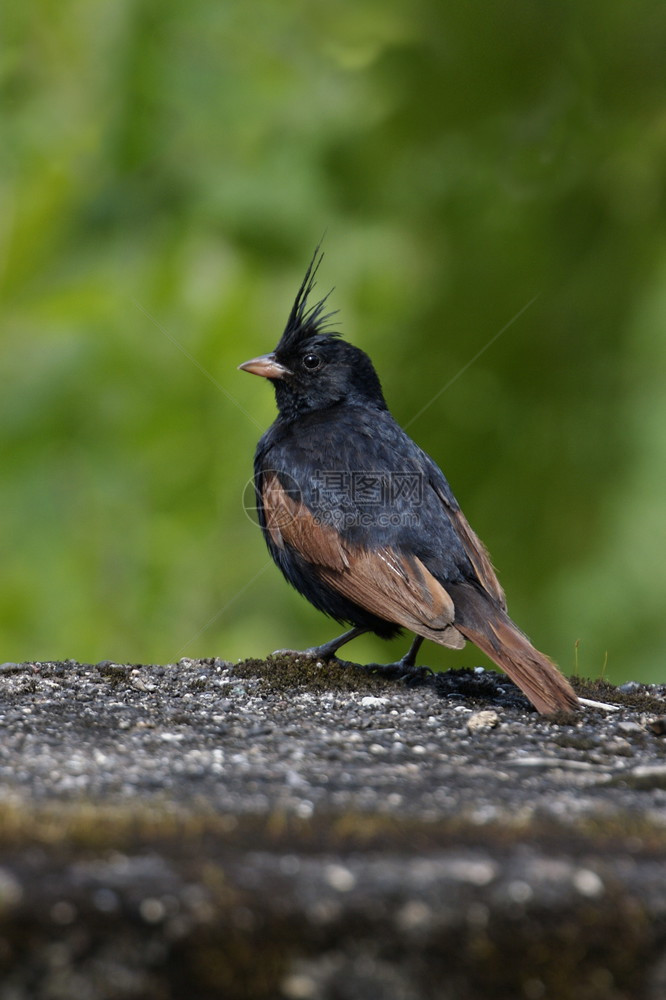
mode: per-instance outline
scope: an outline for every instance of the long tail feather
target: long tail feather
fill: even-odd
[[[540,713],[547,714],[562,710],[569,711],[579,706],[578,699],[570,684],[550,659],[536,649],[527,638],[504,613],[498,611],[478,628],[456,622],[456,626],[462,634],[476,645],[508,674],[521,689]]]

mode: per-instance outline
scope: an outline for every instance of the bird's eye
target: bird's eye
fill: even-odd
[[[309,353],[303,356],[302,362],[303,366],[308,370],[312,371],[318,368],[321,364],[321,360],[319,356],[313,353]]]

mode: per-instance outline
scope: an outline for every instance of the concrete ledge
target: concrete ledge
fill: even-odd
[[[0,672],[0,1000],[47,998],[235,1000],[394,1000],[556,997],[560,1000],[662,1000],[666,988],[666,726],[666,688],[575,683],[586,696],[618,705],[616,712],[587,709],[578,716],[547,720],[535,714],[510,682],[493,672],[456,671],[433,678],[417,675],[409,684],[356,668],[316,664],[292,655],[260,661],[184,660],[172,666],[60,663],[4,664]]]

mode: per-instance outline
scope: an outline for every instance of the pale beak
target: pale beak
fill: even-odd
[[[250,360],[239,365],[238,369],[270,379],[279,379],[294,373],[277,361],[274,354],[267,354]]]

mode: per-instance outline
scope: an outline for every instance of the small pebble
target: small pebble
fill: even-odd
[[[166,909],[163,903],[159,898],[149,897],[142,900],[139,906],[140,915],[146,923],[153,924],[161,922],[164,918],[166,914]]]
[[[641,690],[643,686],[639,682],[635,681],[628,681],[618,687],[618,691],[622,693],[629,694],[635,693]]]
[[[594,898],[603,894],[604,890],[604,883],[597,873],[589,869],[581,868],[574,873],[573,880],[574,885],[578,892],[582,895],[589,898]]]
[[[493,710],[482,710],[471,715],[466,723],[468,731],[473,734],[476,733],[489,731],[496,727],[499,723],[499,717],[497,712]]]
[[[283,981],[281,985],[281,994],[291,1000],[314,1000],[319,994],[316,982],[310,975],[296,973],[287,976]]]
[[[131,671],[130,679],[131,686],[136,690],[148,692],[155,691],[158,687],[154,684],[146,681],[142,678],[140,670],[135,669]]]
[[[325,878],[329,886],[339,892],[347,892],[354,888],[356,883],[356,879],[353,873],[350,869],[343,865],[335,863],[331,863],[326,866],[324,873]]]
[[[660,716],[662,717],[657,717],[647,723],[647,728],[653,733],[658,736],[662,736],[666,735],[666,716]]]
[[[0,673],[12,673],[18,671],[22,669],[22,665],[16,662],[8,661],[0,664]]]
[[[639,723],[632,721],[622,721],[618,723],[617,727],[619,731],[625,734],[638,733],[644,732],[643,727]]]

